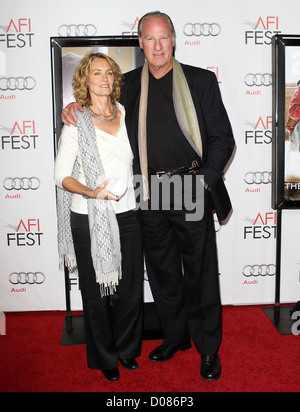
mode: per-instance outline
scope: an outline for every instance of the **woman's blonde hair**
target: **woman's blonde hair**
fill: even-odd
[[[113,71],[114,79],[113,91],[111,95],[112,103],[115,104],[120,100],[123,75],[119,66],[115,61],[108,56],[102,53],[87,53],[83,58],[76,69],[73,78],[72,84],[74,96],[77,102],[78,102],[83,106],[89,106],[91,102],[90,94],[87,85],[90,70],[92,62],[96,59],[101,58],[106,60],[110,65]]]

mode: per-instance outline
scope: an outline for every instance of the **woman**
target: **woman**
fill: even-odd
[[[100,53],[91,53],[84,57],[75,71],[72,84],[75,98],[84,108],[83,113],[77,112],[77,126],[63,126],[55,166],[55,181],[58,188],[58,209],[59,249],[71,271],[77,265],[83,304],[85,323],[88,367],[95,369],[101,369],[107,380],[114,381],[119,380],[118,360],[126,369],[137,369],[138,365],[135,359],[141,353],[142,311],[143,304],[142,295],[143,263],[140,227],[138,223],[133,185],[132,166],[133,157],[126,130],[124,108],[119,104],[122,76],[119,66],[109,57]],[[121,179],[127,186],[126,194],[110,192],[107,186],[113,178]]]

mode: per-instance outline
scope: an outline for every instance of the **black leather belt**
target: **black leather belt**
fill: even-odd
[[[155,175],[159,178],[160,178],[165,175],[166,175],[170,178],[175,175],[178,175],[190,173],[195,173],[201,169],[197,160],[194,160],[190,165],[186,165],[172,170],[154,171],[150,169],[149,170],[149,175]]]

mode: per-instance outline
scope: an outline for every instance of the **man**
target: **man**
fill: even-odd
[[[156,179],[178,176],[182,179],[187,176],[193,176],[192,198],[200,202],[196,197],[197,178],[205,181],[204,214],[201,220],[193,221],[187,218],[187,209],[183,206],[179,211],[171,198],[171,207],[167,211],[162,201],[152,211],[150,201],[148,210],[142,210],[142,221],[146,264],[151,288],[163,327],[164,343],[149,354],[149,359],[154,362],[163,362],[172,358],[177,352],[191,348],[190,335],[201,357],[201,377],[206,380],[217,380],[221,375],[221,366],[218,354],[222,336],[222,325],[215,235],[212,209],[215,209],[220,220],[225,220],[232,207],[222,178],[224,169],[232,154],[234,143],[231,127],[223,104],[215,75],[206,70],[180,64],[172,57],[175,44],[175,31],[170,17],[158,11],[144,15],[139,23],[139,41],[147,60],[145,66],[126,74],[121,100],[126,109],[126,123],[135,159],[134,172],[144,176],[144,199],[151,199],[151,188]],[[65,110],[63,121],[69,124],[72,120],[72,114]]]

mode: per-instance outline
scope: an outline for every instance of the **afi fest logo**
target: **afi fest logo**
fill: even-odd
[[[6,226],[14,230],[13,232],[7,233],[7,247],[16,246],[20,247],[27,246],[41,246],[41,239],[43,234],[40,230],[40,219],[29,219],[25,220],[21,219],[18,224],[16,228],[11,225]]]
[[[215,73],[217,80],[219,84],[223,82],[221,81],[220,80],[220,70],[219,66],[207,66],[206,69],[213,72],[214,73]]]
[[[265,116],[267,117],[260,116],[256,122],[257,123],[252,123],[248,121],[244,123],[250,128],[245,131],[245,139],[244,141],[246,145],[263,145],[272,143],[272,116]]]
[[[12,127],[5,127],[0,124],[1,137],[0,135],[1,141],[0,149],[4,151],[5,150],[20,150],[37,149],[37,139],[39,136],[36,132],[36,125],[34,120],[24,120],[22,121],[15,121]]]
[[[0,30],[4,31],[4,33],[0,33],[0,44],[9,49],[13,48],[17,48],[32,47],[32,37],[35,35],[32,31],[32,23],[30,18],[20,18],[16,19],[11,19],[7,26],[0,25]]]
[[[263,239],[276,239],[277,227],[277,213],[272,211],[272,212],[260,213],[259,212],[254,220],[247,218],[243,219],[251,223],[252,224],[248,226],[244,226],[244,239],[250,239],[254,240]]]
[[[243,24],[252,27],[252,30],[245,31],[245,45],[270,45],[272,41],[272,37],[277,34],[282,33],[279,29],[279,16],[270,16],[262,17],[260,16],[255,24],[248,21]]]
[[[129,31],[124,31],[122,32],[122,36],[133,35],[138,35],[138,29],[139,19],[140,18],[136,17],[133,23],[129,23],[124,21],[121,22],[120,25],[128,27]]]

